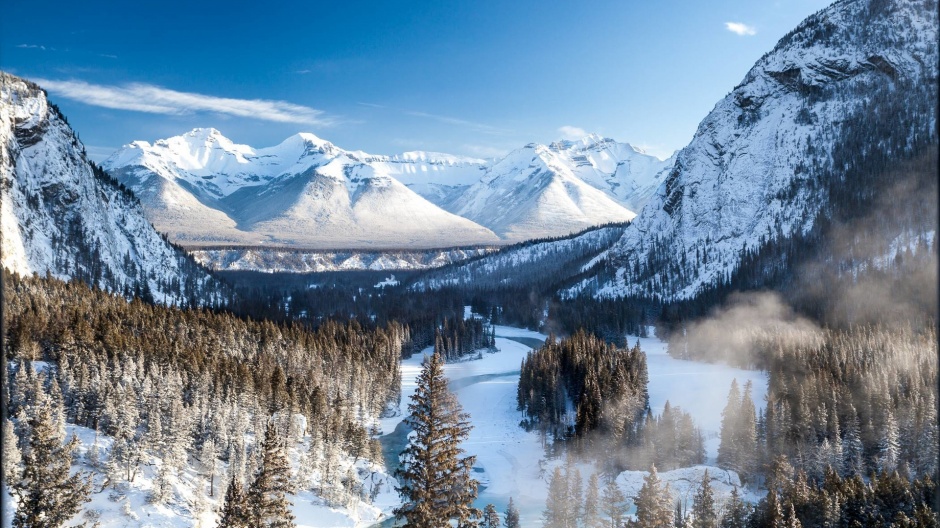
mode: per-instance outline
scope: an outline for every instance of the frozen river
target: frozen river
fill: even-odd
[[[445,371],[451,386],[466,412],[470,413],[474,428],[462,446],[468,453],[477,457],[474,475],[483,487],[477,502],[478,508],[492,502],[502,513],[511,495],[519,508],[523,526],[540,526],[547,493],[547,480],[556,461],[547,463],[538,434],[527,432],[518,426],[522,416],[516,409],[516,392],[521,361],[530,350],[548,337],[533,331],[503,326],[496,326],[496,353],[484,353],[482,359],[446,364]],[[660,413],[666,401],[691,413],[706,437],[707,455],[711,461],[716,456],[721,416],[732,379],[736,378],[741,386],[749,379],[754,385],[753,399],[758,406],[763,405],[767,384],[765,373],[732,368],[727,366],[674,359],[666,354],[666,344],[657,338],[640,338],[641,349],[648,355],[650,405],[655,414]],[[401,415],[380,421],[383,433],[392,433],[401,422],[421,368],[422,354],[417,354],[402,363],[402,390]],[[397,439],[386,438],[383,444],[398,452],[405,437],[399,427]],[[637,338],[630,338],[631,346]]]

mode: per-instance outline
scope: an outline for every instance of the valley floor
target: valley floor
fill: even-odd
[[[477,505],[481,508],[492,502],[502,514],[511,495],[519,509],[523,526],[539,526],[545,505],[549,476],[561,460],[547,460],[539,435],[518,427],[523,415],[516,408],[516,392],[521,361],[529,351],[547,338],[545,334],[506,326],[496,326],[496,353],[482,352],[482,358],[447,364],[445,370],[451,386],[474,426],[467,441],[462,444],[467,453],[477,457],[474,476],[482,483]],[[732,380],[736,378],[741,385],[750,380],[754,385],[753,400],[762,407],[767,388],[767,378],[764,372],[744,370],[721,365],[674,359],[666,353],[667,343],[652,337],[640,338],[640,346],[647,355],[649,378],[650,405],[655,414],[661,413],[666,401],[691,413],[705,435],[708,463],[713,464],[717,453],[721,416]],[[677,496],[691,498],[690,488],[700,482],[705,468],[709,469],[718,499],[740,483],[736,474],[713,467],[698,466],[661,473],[663,480],[670,483]],[[399,416],[380,421],[384,433],[392,432],[403,419],[425,354],[416,354],[402,363],[402,397]],[[617,478],[627,497],[635,496],[646,472],[628,471]],[[578,466],[585,477],[593,471],[590,465]]]
[[[503,513],[511,496],[520,510],[522,526],[539,526],[547,495],[547,482],[554,468],[564,461],[547,458],[538,432],[527,432],[519,426],[522,416],[517,410],[516,395],[521,360],[548,337],[541,333],[505,326],[496,326],[496,351],[483,351],[478,358],[445,365],[450,384],[474,426],[467,441],[462,444],[467,454],[477,456],[473,475],[481,484],[477,507],[492,503]],[[641,349],[647,353],[650,401],[653,412],[659,414],[667,401],[691,413],[706,437],[707,462],[714,465],[722,413],[732,379],[753,381],[753,400],[762,406],[767,388],[767,378],[764,372],[735,369],[728,366],[673,359],[666,352],[666,343],[656,338],[640,338]],[[111,440],[82,427],[68,426],[69,434],[76,433],[83,444],[79,451],[79,468],[96,474],[97,492],[86,508],[96,513],[81,520],[98,520],[102,526],[215,526],[216,515],[210,512],[219,505],[219,497],[199,502],[195,488],[206,483],[190,470],[174,481],[175,497],[167,506],[148,504],[147,499],[156,467],[145,463],[139,480],[119,493],[102,488],[102,472],[89,466],[85,454],[95,442],[105,452]],[[384,518],[389,525],[388,515],[399,503],[390,474],[408,435],[402,424],[425,354],[431,353],[431,348],[402,362],[402,396],[397,415],[379,420],[388,469],[359,462],[358,467],[380,491],[372,506],[357,502],[345,508],[330,508],[307,490],[292,497],[298,527],[315,528],[370,526]],[[708,465],[660,473],[664,481],[669,482],[676,497],[691,500],[691,494],[708,468],[718,500],[740,482],[735,474]],[[646,472],[626,471],[616,479],[627,497],[636,496]],[[590,464],[578,464],[585,479],[595,470]],[[291,454],[296,464],[302,445]],[[217,482],[217,491],[224,494],[224,483]],[[751,501],[760,498],[750,491]]]

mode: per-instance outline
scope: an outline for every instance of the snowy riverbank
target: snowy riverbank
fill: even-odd
[[[468,453],[477,456],[475,477],[485,486],[477,502],[479,507],[492,502],[501,513],[511,495],[520,510],[522,526],[539,526],[547,495],[547,480],[558,460],[547,461],[538,434],[520,429],[521,413],[516,410],[516,392],[521,361],[533,347],[547,338],[544,334],[514,327],[496,326],[496,353],[483,353],[482,359],[452,363],[445,366],[445,372],[461,404],[470,415],[474,428],[463,446]],[[736,378],[742,386],[748,380],[754,384],[752,397],[758,406],[763,405],[768,379],[764,372],[743,370],[722,365],[674,359],[666,353],[667,344],[655,337],[639,338],[641,347],[648,357],[650,404],[654,413],[660,413],[667,401],[691,413],[706,437],[706,449],[709,462],[713,462],[717,453],[721,416],[732,380]],[[391,433],[404,418],[424,354],[416,354],[402,363],[402,397],[399,416],[381,420],[383,433]],[[681,496],[687,494],[693,480],[700,479],[707,465],[661,473],[661,477]],[[617,478],[627,497],[634,495],[642,482],[645,472],[625,472]],[[715,489],[719,496],[731,490],[737,483],[737,475],[710,467],[711,474],[725,484]],[[583,466],[581,472],[590,472],[589,466]],[[628,342],[634,343],[637,338],[631,337]]]

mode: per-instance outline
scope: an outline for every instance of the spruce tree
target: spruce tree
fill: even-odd
[[[746,528],[748,525],[748,520],[751,508],[740,497],[737,486],[732,489],[731,495],[726,504],[724,513],[721,521],[720,528]]]
[[[12,493],[18,501],[12,524],[13,528],[58,528],[79,512],[82,505],[89,500],[90,483],[81,472],[70,476],[73,453],[80,441],[74,436],[63,446],[63,438],[49,401],[45,400],[34,409],[35,414],[29,421],[28,448],[23,456],[23,467],[20,480],[10,483]]]
[[[261,446],[261,463],[246,496],[252,528],[291,528],[295,526],[294,517],[290,510],[291,504],[287,496],[294,491],[290,473],[290,467],[284,444],[279,435],[274,420],[268,420],[264,440]]]
[[[566,479],[568,482],[568,511],[566,521],[566,526],[574,527],[578,525],[582,517],[583,495],[583,483],[580,471],[569,463],[566,468]]]
[[[718,450],[717,461],[719,467],[730,469],[736,469],[738,458],[738,448],[736,441],[738,436],[737,431],[737,426],[741,403],[741,397],[736,378],[733,379],[726,406],[722,413],[722,420],[720,430],[720,442]]]
[[[736,468],[742,478],[746,478],[755,466],[757,459],[757,425],[755,407],[751,395],[753,387],[752,381],[748,380],[745,384],[736,422],[735,435],[735,447],[737,451]]]
[[[612,475],[607,481],[603,494],[602,501],[602,511],[608,520],[605,525],[611,528],[621,528],[624,516],[626,515],[627,508],[625,504],[626,498]]]
[[[589,478],[587,488],[585,492],[582,513],[581,523],[586,528],[601,528],[602,524],[599,513],[599,486],[597,473],[595,473]]]
[[[3,418],[2,439],[2,457],[3,477],[6,483],[11,484],[18,481],[21,473],[21,467],[22,455],[18,446],[19,440],[14,430],[12,422],[7,418]]]
[[[637,521],[636,528],[659,528],[670,525],[674,522],[673,515],[672,500],[668,485],[664,486],[659,478],[655,465],[650,468],[650,473],[644,478],[644,482],[635,501]]]
[[[500,528],[501,522],[496,507],[492,504],[487,504],[484,510],[481,528]]]
[[[520,528],[520,524],[519,511],[515,505],[512,497],[510,497],[505,514],[504,524],[505,528]]]
[[[234,474],[228,486],[225,497],[223,506],[217,526],[219,528],[249,528],[251,520],[249,514],[249,510],[245,493]]]
[[[481,514],[480,510],[471,506],[477,495],[478,482],[470,476],[475,456],[461,457],[464,452],[458,445],[470,435],[469,415],[463,411],[454,394],[449,391],[443,371],[444,362],[439,353],[428,358],[417,380],[417,387],[408,408],[410,415],[407,420],[415,435],[408,447],[401,453],[402,465],[395,473],[402,485],[397,489],[405,501],[394,513],[405,518],[407,527],[424,528],[440,528],[449,525],[450,520],[456,520],[458,528],[475,525]]]
[[[567,480],[567,475],[562,473],[561,468],[556,467],[549,482],[548,494],[546,500],[546,508],[543,513],[543,526],[546,528],[567,528],[570,515],[571,504]]]
[[[702,482],[693,499],[693,507],[692,509],[693,519],[691,524],[692,528],[718,528],[718,522],[715,504],[714,495],[710,485],[710,478],[707,469],[703,476]]]

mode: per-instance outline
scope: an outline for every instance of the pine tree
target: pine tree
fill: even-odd
[[[691,524],[692,528],[718,528],[718,521],[714,497],[710,484],[710,478],[707,469],[703,476],[702,482],[693,499],[693,509],[692,507],[693,520]]]
[[[737,487],[732,489],[731,495],[725,506],[725,511],[722,517],[720,528],[746,528],[748,525],[748,519],[750,515],[750,507],[741,499]]]
[[[478,482],[470,476],[475,457],[460,457],[464,452],[458,444],[468,437],[471,427],[468,414],[464,413],[455,396],[449,391],[443,371],[444,362],[440,354],[434,354],[427,360],[417,381],[417,387],[408,408],[410,414],[407,421],[416,435],[402,454],[402,464],[395,474],[402,483],[398,490],[405,500],[402,506],[395,510],[395,514],[406,519],[406,526],[418,528],[439,528],[447,525],[451,519],[456,519],[458,528],[475,525],[482,512],[471,505],[477,496]]]
[[[484,510],[481,528],[500,528],[501,524],[500,518],[495,506],[492,504],[487,504]]]
[[[21,473],[21,466],[22,456],[18,446],[19,440],[15,433],[12,422],[7,418],[3,418],[2,439],[2,451],[3,477],[6,483],[12,484],[18,481]]]
[[[252,527],[275,528],[283,528],[294,527],[294,517],[290,510],[291,504],[287,496],[294,492],[285,446],[278,433],[274,420],[269,420],[267,426],[263,443],[261,447],[261,463],[254,480],[249,488],[246,496]]]
[[[169,464],[165,460],[161,465],[153,482],[152,489],[148,499],[149,502],[155,504],[164,504],[169,501],[173,494],[170,478],[172,472]]]
[[[599,514],[599,483],[597,474],[595,473],[589,478],[587,488],[584,497],[582,512],[581,524],[586,528],[600,528],[603,526]]]
[[[546,508],[543,513],[543,526],[546,528],[568,528],[571,505],[567,480],[567,475],[562,473],[561,468],[556,467],[549,482],[548,493],[546,500]]]
[[[847,423],[843,444],[843,449],[842,453],[843,457],[842,466],[846,475],[851,475],[856,474],[861,475],[865,474],[864,450],[864,446],[862,442],[858,418],[854,411],[854,407],[851,407],[851,420]]]
[[[577,526],[582,516],[583,496],[583,481],[579,470],[569,463],[566,469],[566,478],[568,481],[568,500],[569,504],[566,522],[566,526],[573,527]]]
[[[684,513],[681,500],[677,500],[676,505],[674,511],[673,528],[687,528],[687,517]]]
[[[63,445],[63,438],[48,399],[32,410],[35,414],[29,421],[28,447],[23,457],[23,468],[20,480],[11,482],[11,491],[19,502],[11,524],[15,528],[58,528],[81,510],[81,506],[89,500],[91,484],[82,473],[70,474],[73,453],[80,441],[74,435],[71,440]]]
[[[741,404],[741,397],[736,378],[731,385],[726,406],[722,413],[722,420],[720,430],[720,442],[718,450],[717,462],[720,467],[728,469],[736,469],[738,457],[738,446],[736,445],[737,435],[737,425]]]
[[[504,524],[505,528],[520,528],[520,523],[519,512],[515,505],[512,497],[510,497],[505,514]]]
[[[644,483],[639,492],[635,502],[637,521],[636,528],[659,528],[671,525],[673,521],[672,497],[667,485],[662,484],[655,466],[651,466],[650,472],[644,479]]]
[[[623,522],[623,519],[626,514],[627,508],[625,504],[626,498],[616,481],[612,476],[607,481],[603,494],[602,501],[602,511],[607,519],[606,526],[613,528],[620,528]]]
[[[736,422],[735,437],[735,447],[737,451],[736,468],[743,478],[746,478],[756,464],[757,456],[757,426],[755,406],[751,396],[753,385],[749,379],[745,384]]]
[[[244,491],[235,476],[233,475],[227,489],[222,510],[220,516],[218,524],[218,528],[250,528],[251,522],[247,498]]]
[[[786,520],[785,528],[802,528],[802,524],[796,516],[795,509],[791,502],[789,510],[789,514]]]
[[[899,462],[899,452],[900,448],[899,431],[897,423],[892,412],[888,410],[886,416],[884,428],[878,447],[878,464],[879,468],[884,474],[896,470]]]

